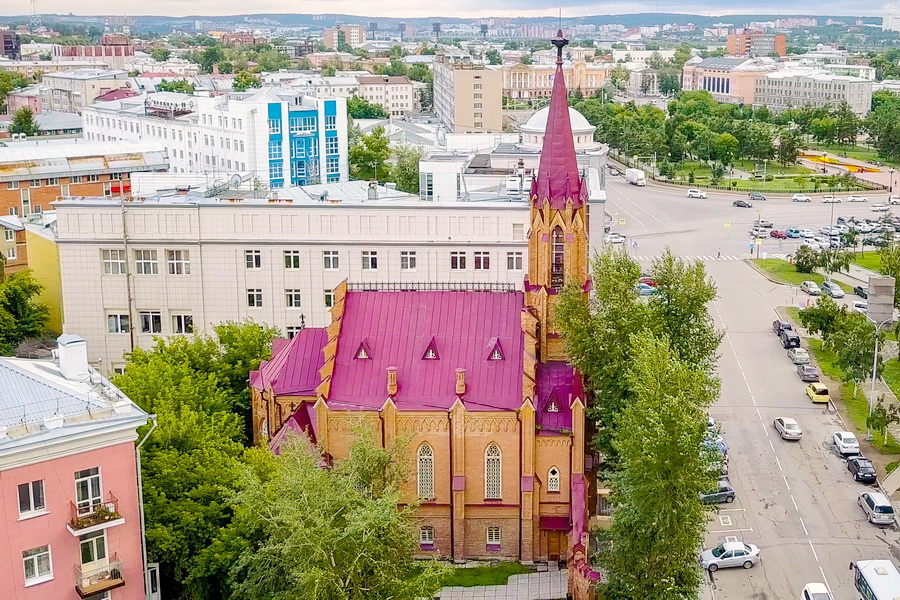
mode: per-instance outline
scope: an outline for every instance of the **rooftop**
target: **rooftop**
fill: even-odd
[[[0,147],[0,181],[11,181],[69,174],[87,174],[112,170],[140,170],[164,168],[168,166],[165,147],[154,141],[132,141],[96,142],[79,139],[61,140],[38,140],[31,141],[6,142],[4,147]]]
[[[127,72],[120,70],[92,69],[73,69],[75,70],[62,71],[54,73],[48,73],[44,74],[44,78],[68,79],[77,80],[106,79],[123,79],[127,77]]]

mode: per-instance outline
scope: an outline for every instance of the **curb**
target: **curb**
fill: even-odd
[[[741,260],[750,266],[768,280],[773,283],[784,286],[788,286],[791,285],[782,281],[774,279],[769,273],[755,264],[755,259],[749,258]],[[777,308],[776,313],[777,315]]]

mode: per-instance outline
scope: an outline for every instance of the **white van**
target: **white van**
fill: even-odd
[[[880,525],[890,525],[894,523],[894,511],[890,500],[884,493],[871,491],[861,493],[858,498],[858,504],[862,509],[866,515],[868,521],[873,524]]]

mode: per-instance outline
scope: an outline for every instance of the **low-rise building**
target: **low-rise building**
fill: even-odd
[[[165,73],[174,75],[189,76],[193,76],[199,74],[200,66],[197,64],[182,58],[173,57],[163,61],[158,61],[150,57],[134,57],[125,63],[124,69],[129,72],[136,71],[141,74],[148,73]]]
[[[135,53],[135,48],[128,36],[117,34],[105,34],[100,37],[98,45],[53,45],[53,58],[58,61],[72,61],[93,60],[103,63],[107,69],[125,69],[125,63],[133,58]]]
[[[698,90],[708,90],[717,101],[741,104],[750,104],[754,102],[757,77],[773,72],[778,68],[776,62],[770,58],[718,57],[703,59],[696,57],[687,62],[683,67],[682,76],[683,89],[687,91]]]
[[[776,110],[802,106],[827,107],[836,107],[846,102],[857,116],[865,116],[871,109],[873,81],[856,77],[831,74],[816,70],[785,70],[766,74],[757,79],[755,85],[754,104],[763,105]]]
[[[476,64],[461,62],[448,62],[440,59],[434,63],[433,90],[433,105],[435,113],[444,125],[452,132],[501,132],[503,128],[502,101],[503,87],[503,76],[501,71]]]
[[[8,114],[13,114],[23,108],[29,108],[33,114],[38,114],[42,112],[41,91],[41,85],[38,84],[11,91],[7,96],[7,110]]]
[[[101,70],[106,68],[104,63],[96,60],[73,60],[69,61],[49,60],[6,60],[0,59],[0,70],[10,71],[31,78],[38,78],[49,73],[55,73],[63,71],[69,71],[77,69],[90,69]]]
[[[407,76],[395,76],[374,75],[358,78],[358,94],[369,103],[381,105],[389,116],[403,116],[415,110],[416,103],[415,98],[414,85]]]
[[[85,107],[94,103],[99,96],[118,88],[125,87],[128,76],[126,71],[103,70],[97,69],[79,69],[45,74],[42,79],[41,91],[42,95],[41,102],[44,110],[58,112],[68,112],[80,114]]]
[[[535,64],[527,65],[520,63],[502,65],[499,69],[502,74],[502,93],[505,98],[522,99],[549,98],[552,89],[555,64]],[[580,93],[586,97],[591,96],[605,84],[607,75],[607,66],[597,63],[586,63],[583,59],[565,62],[563,69],[567,89],[570,94]]]

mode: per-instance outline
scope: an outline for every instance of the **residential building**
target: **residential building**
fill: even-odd
[[[339,50],[343,51],[346,46],[352,47],[366,42],[366,31],[364,27],[359,25],[342,25],[336,28],[331,28],[325,29],[323,37],[323,43],[328,50]]]
[[[205,97],[167,92],[148,94],[113,102],[95,104],[85,111],[85,138],[96,141],[153,139],[166,146],[172,171],[182,173],[209,172],[226,184],[236,175],[251,177],[267,188],[314,183],[346,181],[349,176],[346,100],[342,98],[317,98],[290,90],[264,86],[264,88]]]
[[[2,255],[5,273],[13,273],[27,267],[26,235],[23,221],[16,215],[0,214],[0,233],[2,237],[0,241],[0,251]]]
[[[90,69],[101,70],[105,69],[105,64],[95,60],[64,61],[52,60],[47,61],[39,60],[6,60],[0,59],[0,70],[11,71],[30,78],[39,78],[46,74],[79,69]]]
[[[107,69],[119,70],[125,68],[125,63],[131,60],[135,53],[135,48],[128,36],[117,34],[105,34],[100,37],[98,45],[54,45],[53,50],[54,61],[70,61],[93,60],[103,63]]]
[[[411,80],[406,76],[394,76],[375,75],[371,76],[358,77],[358,93],[362,98],[371,103],[380,105],[389,116],[404,116],[414,111],[416,104],[414,86]]]
[[[734,33],[727,35],[727,51],[730,56],[776,56],[781,57],[786,55],[786,34],[780,33],[766,33],[761,31],[743,30],[742,32]]]
[[[41,96],[42,110],[57,112],[68,112],[81,114],[84,108],[93,103],[100,96],[108,92],[125,86],[128,75],[126,71],[101,70],[97,69],[80,69],[46,74],[42,77]]]
[[[72,113],[50,112],[36,114],[35,119],[40,128],[36,137],[52,137],[81,138],[83,133],[82,119],[79,115]],[[9,138],[8,129],[14,114],[0,115],[0,138]]]
[[[553,85],[555,66],[539,64],[526,65],[519,63],[507,64],[498,67],[502,74],[502,93],[505,98],[524,99],[549,98]],[[567,89],[570,94],[579,92],[586,97],[591,96],[605,84],[607,75],[607,67],[598,63],[587,63],[582,60],[566,61],[563,70]]]
[[[19,34],[13,31],[7,30],[0,30],[0,56],[4,57],[10,60],[21,60],[21,42]]]
[[[184,76],[193,76],[199,74],[200,66],[185,59],[174,57],[164,61],[158,61],[149,57],[133,57],[124,64],[124,70],[129,71],[137,71],[141,73],[157,74],[162,73]]]
[[[753,104],[764,105],[775,110],[793,107],[811,106],[818,107],[824,106],[836,107],[846,102],[854,113],[861,117],[865,116],[871,109],[871,102],[874,82],[867,79],[843,75],[836,75],[815,70],[784,70],[764,75],[757,79]]]
[[[528,202],[528,264],[523,267],[524,293],[476,280],[471,284],[406,284],[342,282],[337,288],[327,328],[303,327],[291,341],[279,340],[273,346],[273,358],[251,374],[254,440],[268,442],[276,453],[295,435],[307,435],[331,461],[346,458],[352,439],[352,423],[363,423],[375,430],[378,442],[388,448],[401,435],[410,440],[409,479],[402,487],[403,503],[416,502],[418,554],[464,562],[472,559],[574,561],[574,548],[586,533],[588,483],[594,475],[585,462],[585,393],[580,374],[571,366],[553,317],[563,285],[573,286],[587,296],[590,290],[587,183],[577,168],[562,67],[562,32],[555,41],[559,52],[544,148]],[[479,255],[450,257],[452,267],[471,259],[478,270]]]
[[[683,68],[682,83],[685,91],[700,90],[709,91],[717,101],[741,104],[753,104],[755,95],[757,78],[778,69],[775,61],[769,58],[715,57],[704,59],[696,57],[687,62]]]
[[[268,43],[268,38],[261,36],[257,36],[251,32],[234,32],[230,33],[226,33],[222,38],[222,42],[229,45],[246,46],[255,46]]]
[[[503,89],[503,78],[502,71],[488,68],[483,65],[460,62],[446,62],[439,57],[433,68],[433,105],[435,113],[445,127],[454,132],[468,132],[472,133],[499,132],[503,131],[502,99]]]
[[[23,220],[25,231],[25,241],[28,260],[27,266],[33,277],[42,284],[42,289],[35,299],[49,308],[49,315],[46,325],[47,332],[58,336],[63,329],[62,289],[58,246],[56,242],[56,214],[53,210],[40,213],[33,213]]]
[[[0,545],[0,595],[25,600],[100,598],[139,600],[145,599],[140,496],[136,460],[137,429],[147,424],[150,417],[89,364],[90,352],[83,339],[73,334],[59,336],[56,360],[34,360],[0,357],[0,461],[0,497],[4,501],[3,518],[4,543]]]
[[[38,84],[11,91],[7,96],[7,114],[13,114],[23,108],[29,108],[33,114],[38,114],[42,112],[41,91],[41,85]]]

